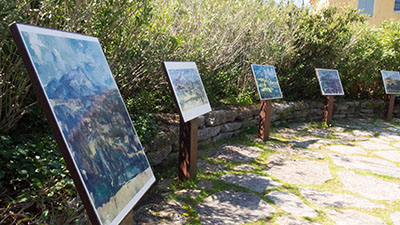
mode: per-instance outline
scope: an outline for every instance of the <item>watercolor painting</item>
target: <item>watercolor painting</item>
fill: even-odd
[[[172,87],[178,104],[185,121],[185,122],[190,120],[210,111],[211,109],[204,87],[195,63],[191,62],[164,62],[168,77]]]
[[[256,83],[257,88],[260,99],[261,100],[275,99],[282,98],[282,95],[279,83],[274,66],[266,65],[258,65],[252,64],[251,67]]]
[[[316,72],[319,82],[321,89],[322,95],[344,95],[344,93],[341,81],[339,76],[339,72],[336,70],[315,68]]]
[[[384,85],[386,94],[400,94],[400,73],[397,71],[386,71],[382,70],[381,72]]]
[[[151,185],[155,180],[153,173],[111,72],[99,42],[97,38],[76,34],[18,24],[18,29],[24,44],[55,118],[80,177],[98,217],[102,224],[118,224]]]

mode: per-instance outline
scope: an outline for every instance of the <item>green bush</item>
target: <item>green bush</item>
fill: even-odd
[[[70,204],[71,200],[77,195],[71,178],[55,142],[51,136],[47,135],[40,137],[41,134],[23,144],[16,142],[9,136],[0,136],[0,188],[2,191],[2,198],[0,198],[0,211],[1,223],[8,224],[14,224],[23,222],[33,224],[40,222],[52,224],[56,223],[61,224],[68,220],[68,210],[77,210],[77,207]],[[17,211],[19,215],[14,215]]]

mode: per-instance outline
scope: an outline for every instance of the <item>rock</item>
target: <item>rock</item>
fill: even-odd
[[[334,134],[335,138],[343,141],[350,141],[352,142],[358,140],[358,141],[363,140],[367,140],[367,138],[358,137],[352,133],[344,132],[335,132]]]
[[[174,200],[168,201],[155,204],[151,204],[145,205],[134,211],[134,224],[143,224],[152,225],[154,224],[179,225],[187,223],[186,218],[184,215],[185,210],[182,205],[178,202]]]
[[[300,134],[297,130],[288,128],[275,128],[277,129],[272,129],[272,131],[273,131],[278,135],[282,137],[287,139],[291,139],[295,138]]]
[[[400,141],[400,137],[397,133],[397,135],[395,134],[385,133],[381,133],[378,137],[378,139],[383,140],[388,142],[399,141]]]
[[[221,126],[221,132],[229,132],[237,130],[241,128],[242,127],[242,123],[240,122],[234,122],[230,123],[226,123]]]
[[[274,176],[281,180],[291,184],[316,184],[316,185],[325,183],[328,180],[332,179],[332,177],[327,164],[319,162],[314,161],[304,160],[295,159],[278,154],[276,154],[269,157],[268,167],[269,165],[270,169],[265,172]]]
[[[275,222],[275,224],[282,225],[318,225],[318,223],[314,223],[309,221],[297,218],[285,216],[286,217],[279,217]]]
[[[283,210],[294,216],[301,217],[309,217],[313,218],[318,216],[318,213],[313,209],[308,206],[297,196],[288,192],[280,191],[273,191],[268,194],[268,198],[269,198],[278,206]]]
[[[388,160],[396,162],[400,162],[400,151],[377,151],[379,152],[375,152],[373,153],[379,156]]]
[[[159,164],[168,157],[168,155],[172,150],[171,144],[162,148],[157,151],[147,152],[146,154],[150,161],[152,165],[157,165]]]
[[[239,130],[230,132],[222,133],[221,133],[214,137],[212,139],[213,142],[216,142],[220,140],[232,137],[237,135],[240,134],[241,131]]]
[[[223,165],[217,164],[211,164],[203,160],[198,160],[197,165],[198,170],[205,172],[220,172],[224,171],[225,167]]]
[[[214,181],[212,180],[205,179],[201,179],[196,185],[196,187],[202,190],[207,189],[211,189],[214,185]]]
[[[344,185],[345,189],[359,194],[362,196],[375,200],[382,200],[391,201],[400,200],[400,188],[397,184],[385,181],[381,179],[371,176],[365,176],[359,175],[351,171],[341,171],[337,173],[340,177],[340,178]]]
[[[400,225],[400,211],[398,211],[396,212],[391,214],[390,217],[394,225]]]
[[[238,115],[238,110],[236,109],[232,110],[225,110],[226,115],[225,115],[226,117],[226,121],[224,122],[230,122],[235,121]]]
[[[239,111],[237,116],[237,120],[238,119],[243,121],[248,120],[248,119],[253,117],[252,112],[248,109],[244,109],[240,111]]]
[[[194,207],[200,218],[200,222],[205,225],[224,224],[242,224],[249,223],[268,217],[277,211],[274,208],[261,199],[256,194],[231,191],[226,191],[224,192],[220,192],[208,197],[201,203]]]
[[[396,165],[392,163],[385,160],[378,159],[369,157],[355,156],[346,156],[333,154],[329,154],[334,163],[338,166],[342,166],[349,169],[367,170],[374,173],[384,175],[395,177],[400,177],[400,168],[396,167]]]
[[[267,147],[265,147],[265,149],[271,150],[279,152],[284,153],[291,155],[295,155],[307,158],[316,159],[323,159],[324,157],[325,156],[321,153],[306,149],[300,148],[298,148],[291,146],[279,144],[272,144]]]
[[[308,201],[314,204],[323,206],[340,208],[347,207],[352,207],[368,209],[379,208],[386,208],[381,204],[376,204],[366,199],[358,198],[348,194],[341,194],[333,193],[317,190],[310,188],[304,188],[300,187],[299,189],[302,196]]]
[[[337,153],[349,155],[352,154],[364,154],[364,155],[368,154],[366,151],[361,148],[357,146],[353,146],[339,145],[333,145],[329,146],[326,146],[325,148],[331,151],[333,151]]]
[[[315,146],[312,148],[314,148],[318,149],[319,147],[320,146],[316,146],[313,144],[318,144],[319,141],[320,143],[320,139],[313,137],[311,139],[307,139],[304,137],[302,137],[301,140],[297,141],[293,141],[289,142],[291,143],[295,146],[301,147],[304,148],[311,148],[311,146]]]
[[[260,111],[260,110],[259,106],[250,106],[250,109],[252,116],[258,116]]]
[[[370,131],[356,130],[355,131],[354,129],[353,134],[357,136],[362,136],[373,137],[375,135],[374,132]]]
[[[341,225],[385,225],[385,223],[380,219],[376,217],[371,216],[365,213],[360,212],[355,210],[338,210],[329,209],[325,210],[326,213],[336,224]]]
[[[201,190],[196,190],[186,189],[182,189],[184,190],[179,190],[174,192],[174,194],[178,195],[179,197],[184,198],[196,199],[201,192]]]
[[[241,165],[239,165],[234,167],[234,170],[239,171],[251,171],[256,169],[253,167],[253,166],[245,164]]]
[[[217,126],[213,127],[209,127],[202,129],[198,130],[198,141],[203,141],[211,138],[215,136],[220,133],[221,126]]]
[[[205,120],[207,126],[216,126],[225,123],[227,120],[226,114],[225,110],[216,110],[209,113]]]
[[[198,141],[198,146],[204,146],[209,144],[213,142],[212,141],[211,138],[201,141]]]
[[[344,111],[348,109],[349,107],[349,103],[348,105],[345,101],[344,103],[337,103],[335,104],[335,108],[340,111]]]
[[[224,175],[218,178],[220,179],[220,180],[240,186],[244,187],[253,191],[262,193],[263,192],[268,189],[275,188],[281,185],[281,184],[268,177],[266,177],[254,174],[227,174],[229,175]]]
[[[342,119],[346,118],[346,114],[333,114],[333,119],[335,120],[340,119]]]
[[[156,186],[158,190],[159,190],[163,192],[169,191],[170,189],[170,187],[173,181],[172,179],[165,179],[161,178],[157,184]]]
[[[387,144],[383,143],[379,143],[372,141],[365,141],[363,142],[359,142],[358,145],[359,145],[364,148],[364,149],[373,151],[384,150],[391,150],[395,149],[391,146]]]
[[[199,116],[198,119],[198,128],[201,129],[205,127],[205,116],[203,115],[201,116]]]
[[[330,136],[334,133],[328,129],[324,129],[320,128],[319,129],[315,128],[313,128],[308,131],[308,132],[315,136],[325,138]]]
[[[373,114],[374,113],[374,109],[361,109],[361,113],[366,114]]]
[[[259,157],[261,150],[255,147],[251,147],[240,145],[223,145],[219,148],[211,150],[210,154],[210,158],[216,158],[222,160],[234,161],[239,162],[245,162],[252,161]]]

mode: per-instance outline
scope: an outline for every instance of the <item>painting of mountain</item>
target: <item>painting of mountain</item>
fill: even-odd
[[[182,113],[185,119],[192,118],[199,116],[211,110],[207,96],[198,71],[196,65],[190,62],[164,62],[169,80],[173,89],[177,102]]]
[[[130,210],[155,180],[154,176],[137,135],[97,38],[75,34],[23,25],[19,25],[20,34],[41,85],[66,144],[71,157],[92,205],[101,224],[118,224]]]
[[[260,99],[263,100],[282,98],[282,95],[275,69],[273,66],[265,65],[258,65],[252,64],[251,67],[256,83],[257,88]]]
[[[400,94],[400,73],[397,71],[386,71],[382,70],[381,72],[384,85],[386,94]]]
[[[322,94],[325,95],[344,95],[344,93],[341,81],[337,70],[326,69],[322,69],[316,68],[316,72],[320,85]]]

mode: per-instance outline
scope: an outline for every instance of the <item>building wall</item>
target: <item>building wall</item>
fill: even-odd
[[[368,21],[371,24],[378,24],[383,21],[387,19],[389,19],[400,20],[400,12],[395,12],[394,9],[394,4],[395,0],[375,0],[374,3],[374,9],[373,14]],[[325,6],[330,5],[335,5],[341,7],[347,7],[358,8],[358,1],[360,0],[313,0],[311,2],[314,9],[319,9]]]

